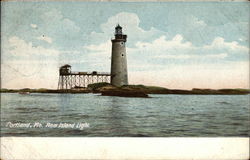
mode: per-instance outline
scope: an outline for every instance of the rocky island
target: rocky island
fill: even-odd
[[[96,83],[92,84],[89,84],[88,87],[82,88],[75,88],[67,90],[43,89],[45,88],[37,89],[32,89],[28,88],[20,89],[1,89],[0,92],[3,93],[69,93],[73,94],[88,93],[99,93],[103,96],[110,96],[131,97],[141,97],[145,98],[149,97],[148,94],[177,94],[192,95],[190,94],[199,95],[242,95],[249,94],[250,90],[248,89],[217,89],[219,90],[211,89],[201,89],[195,88],[191,90],[169,89],[162,87],[153,86],[137,85],[125,85],[120,87],[116,87],[108,83]]]

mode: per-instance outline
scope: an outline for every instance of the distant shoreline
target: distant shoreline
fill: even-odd
[[[218,90],[212,89],[198,89],[198,88],[190,90],[173,89],[169,89],[161,87],[154,86],[134,85],[129,85],[120,87],[116,87],[111,85],[107,83],[96,83],[94,84],[90,84],[88,87],[84,88],[77,88],[65,90],[49,89],[42,88],[40,89],[32,89],[28,88],[20,89],[2,89],[1,88],[0,93],[50,93],[63,93],[61,94],[69,93],[73,94],[92,93],[100,93],[105,96],[112,96],[131,97],[148,97],[148,94],[172,94],[193,95],[245,95],[250,93],[250,89],[216,89]]]

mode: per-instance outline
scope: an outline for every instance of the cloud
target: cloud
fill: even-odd
[[[228,88],[249,88],[249,62],[229,62],[226,64],[188,64],[180,65],[168,65],[160,70],[144,71],[133,71],[129,70],[129,84],[141,84],[157,86],[163,86],[169,88],[175,89],[177,88],[181,89],[204,88],[211,88],[215,89]]]
[[[77,50],[73,50],[67,51],[69,50],[63,50],[65,51],[60,51],[60,53],[71,54],[69,55],[75,54],[79,54],[81,52]]]
[[[156,39],[151,42],[137,42],[135,45],[135,50],[142,52],[147,53],[151,55],[168,54],[180,54],[189,53],[193,49],[195,48],[192,44],[191,42],[184,42],[182,35],[179,35],[179,34],[175,36],[170,40],[166,40],[166,36],[162,36]]]
[[[39,24],[39,30],[37,30],[37,34],[39,34],[35,36],[37,37],[41,35],[49,35],[49,36],[53,41],[53,46],[56,47],[60,48],[62,50],[76,50],[80,49],[81,46],[84,42],[83,32],[79,26],[78,27],[79,22],[77,23],[73,20],[71,16],[65,14],[67,13],[54,8],[49,10],[42,13],[39,18],[41,22]],[[42,44],[45,45],[46,47],[46,44]]]
[[[27,57],[27,56],[31,57],[39,55],[45,56],[47,55],[54,56],[59,54],[60,53],[59,51],[55,49],[51,49],[45,48],[41,46],[35,46],[31,43],[33,42],[27,42],[22,39],[18,38],[20,37],[12,36],[14,37],[10,37],[8,43],[9,41],[8,47],[9,45],[8,51],[6,51],[14,56],[18,56]]]
[[[58,70],[59,64],[58,60],[60,52],[59,50],[49,48],[45,48],[41,46],[33,46],[32,42],[28,42],[18,37],[14,36],[9,38],[8,45],[3,48],[2,57],[3,59],[1,65],[2,87],[11,88],[23,88],[27,87],[34,88],[40,87],[55,88],[56,86],[56,79],[58,79]]]
[[[229,53],[235,54],[236,53],[248,53],[250,49],[245,46],[240,45],[239,43],[235,41],[229,42],[225,42],[225,39],[221,37],[216,37],[210,45],[208,45],[204,46],[204,50],[207,50],[211,52],[215,50],[220,50],[224,51],[223,50],[228,52]]]
[[[112,45],[110,40],[107,41],[103,43],[101,43],[97,45],[89,45],[83,46],[87,53],[85,56],[86,60],[87,58],[89,62],[92,62],[88,64],[97,70],[108,71],[110,69],[111,51],[111,47]]]
[[[80,27],[76,25],[76,23],[68,18],[65,18],[62,13],[62,12],[56,9],[51,9],[50,11],[46,12],[42,15],[41,14],[41,19],[42,19],[44,23],[43,22],[43,27],[47,28],[48,29],[55,34],[75,34],[79,32],[80,31]]]
[[[4,88],[56,88],[56,87],[58,80],[58,64],[57,66],[56,60],[50,61],[41,61],[37,60],[35,61],[23,60],[19,60],[17,61],[5,61],[5,62],[1,64],[2,86]]]
[[[196,59],[201,58],[201,56],[199,55],[163,55],[159,56],[155,56],[155,58],[161,58],[165,59],[163,58],[170,59],[177,59],[175,60],[182,59]],[[226,58],[228,55],[225,53],[218,53],[220,54],[210,55],[206,55],[202,56],[202,58],[208,58],[221,59]]]
[[[39,40],[40,40],[44,41],[48,43],[52,43],[52,38],[51,38],[47,36],[43,35],[36,38]]]
[[[101,31],[102,32],[92,32],[89,38],[91,43],[98,43],[102,42],[102,40],[106,41],[110,39],[113,35],[115,26],[119,23],[123,28],[123,32],[128,35],[130,44],[132,45],[137,41],[145,41],[145,40],[153,38],[160,35],[165,32],[155,29],[157,28],[152,27],[148,30],[144,30],[144,29],[140,27],[140,20],[136,13],[122,12],[121,12],[113,16],[112,16],[104,23],[100,25]]]
[[[98,44],[99,45],[93,45],[93,44],[91,45],[83,46],[83,48],[89,50],[87,51],[96,52],[106,52],[104,53],[110,52],[111,54],[111,41],[106,41],[106,42]]]
[[[182,35],[178,34],[168,41],[164,35],[156,39],[151,42],[137,42],[134,48],[128,48],[128,54],[132,54],[133,59],[138,59],[139,56],[145,59],[152,59],[156,58],[182,60],[180,59],[191,60],[186,62],[194,63],[192,60],[202,59],[203,64],[207,60],[210,64],[211,63],[210,59],[223,59],[227,58],[227,60],[232,60],[232,62],[236,58],[242,61],[249,61],[247,60],[249,49],[245,46],[243,46],[236,42],[235,41],[231,42],[227,42],[221,37],[216,37],[209,45],[197,46],[193,45],[190,41],[185,41]],[[177,61],[172,61],[175,62]]]
[[[9,88],[54,88],[54,90],[57,86],[58,80],[58,69],[61,65],[66,64],[70,64],[85,63],[89,62],[85,59],[77,59],[78,55],[82,53],[76,50],[60,50],[52,48],[46,48],[42,46],[38,46],[33,44],[32,42],[28,42],[16,36],[14,36],[9,38],[5,46],[3,47],[1,63],[2,87]],[[70,53],[70,57],[68,56]]]

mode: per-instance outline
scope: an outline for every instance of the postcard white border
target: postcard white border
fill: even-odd
[[[40,159],[38,160],[71,159],[95,159],[108,160],[137,159],[139,160],[144,159],[149,160],[153,159],[157,160],[162,159],[166,160],[181,159],[190,160],[188,159],[197,160],[230,160],[249,159],[249,138],[220,138],[222,137],[214,138],[90,138],[92,137],[84,138],[67,138],[27,137],[1,137],[1,158],[4,160],[33,160]]]

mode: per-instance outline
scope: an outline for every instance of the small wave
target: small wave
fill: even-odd
[[[79,135],[84,136],[88,135],[89,133],[84,130],[79,130],[76,129],[72,130],[64,130],[63,133],[64,134],[68,135],[73,136]],[[58,135],[62,135],[61,131],[59,134],[58,132]]]
[[[29,108],[19,107],[14,109],[16,110],[20,113],[24,113],[39,112],[56,112],[59,110],[55,109],[51,109],[37,108]]]
[[[89,118],[90,116],[89,115],[79,114],[66,114],[64,115],[60,115],[60,117],[65,117],[70,118],[71,117],[75,119]]]
[[[231,103],[222,101],[223,102],[217,102],[217,103],[225,105],[233,105]]]
[[[238,122],[234,122],[230,124],[237,126],[241,125],[243,124]]]

